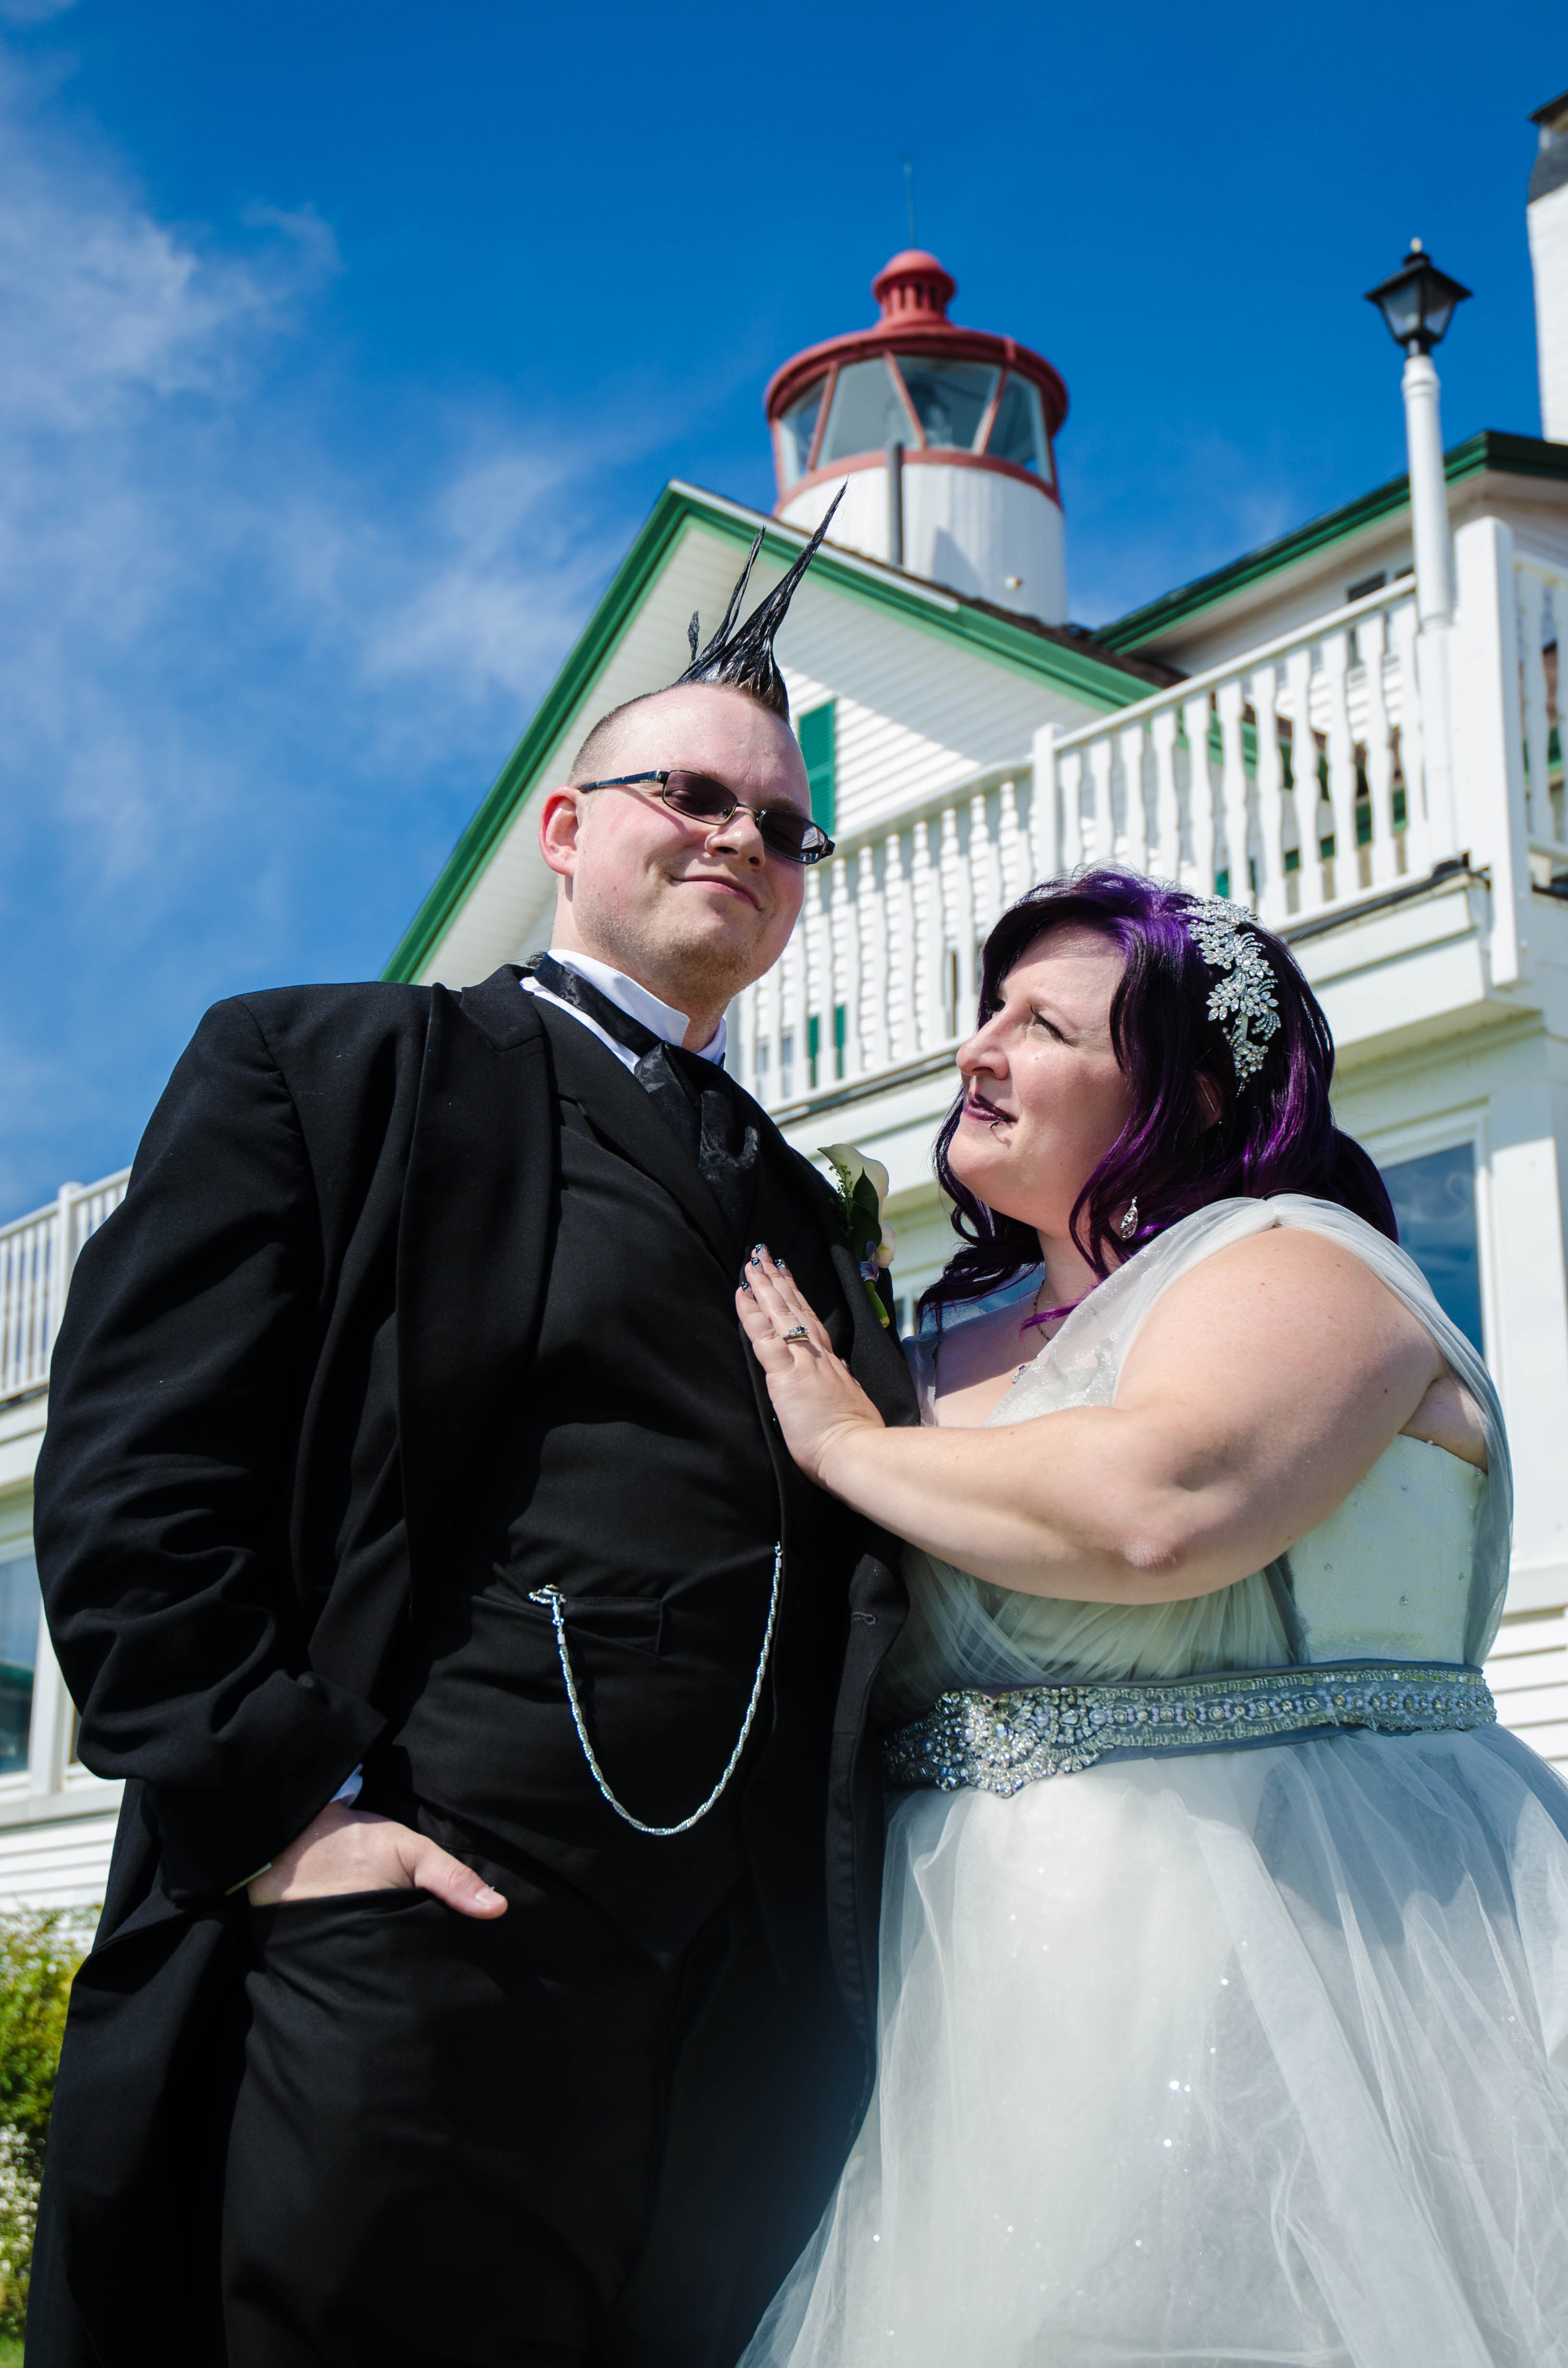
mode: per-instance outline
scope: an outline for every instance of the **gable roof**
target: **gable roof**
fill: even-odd
[[[382,973],[389,981],[415,980],[426,964],[507,831],[566,727],[652,592],[676,542],[693,520],[744,549],[758,530],[765,532],[764,554],[791,561],[808,538],[804,531],[678,481],[665,488],[497,779],[465,829]],[[818,552],[812,577],[893,616],[919,632],[937,634],[1007,670],[1050,685],[1100,712],[1110,712],[1177,677],[1163,664],[1108,649],[1081,628],[1053,628],[940,587],[886,564],[827,544]]]
[[[1209,608],[1256,582],[1408,507],[1408,476],[1403,474],[1351,502],[1096,631],[1099,643],[1124,654],[1155,640]],[[1446,481],[1452,485],[1486,472],[1551,480],[1568,480],[1568,445],[1484,429],[1445,454]]]

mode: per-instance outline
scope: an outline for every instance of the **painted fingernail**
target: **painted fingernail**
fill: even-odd
[[[753,1247],[750,1258],[750,1264],[755,1267],[759,1267],[764,1263],[765,1250],[765,1246],[760,1242]]]

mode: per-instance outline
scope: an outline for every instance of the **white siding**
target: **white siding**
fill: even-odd
[[[116,1822],[112,1813],[0,1829],[0,1912],[20,1908],[95,1907],[102,1903]]]
[[[1568,1776],[1568,1609],[1559,1607],[1511,1614],[1505,1620],[1486,1670],[1502,1722]]]

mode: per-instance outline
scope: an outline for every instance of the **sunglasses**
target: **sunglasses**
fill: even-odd
[[[708,824],[722,824],[743,810],[751,815],[768,852],[794,864],[813,865],[835,852],[835,843],[816,823],[790,806],[768,809],[745,806],[721,782],[693,771],[659,769],[573,786],[585,791],[610,787],[657,784],[651,793],[682,817]]]

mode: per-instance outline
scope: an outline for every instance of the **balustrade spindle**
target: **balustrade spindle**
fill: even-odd
[[[810,938],[812,916],[820,894],[813,879],[807,880],[801,913],[790,947],[790,973],[787,988],[784,1058],[780,1077],[782,1098],[792,1100],[808,1090],[809,1069],[808,1064],[809,1025],[812,1005]]]
[[[910,892],[901,832],[888,833],[884,847],[883,896],[887,933],[887,1016],[889,1059],[895,1063],[910,1059],[917,1048],[918,1033],[915,1021],[914,932]]]
[[[754,1090],[765,1108],[772,1109],[780,1098],[780,1065],[784,982],[789,960],[788,952],[753,991],[756,1003],[756,1044]]]
[[[1324,900],[1319,811],[1320,788],[1316,746],[1311,718],[1312,654],[1309,646],[1291,651],[1286,664],[1287,684],[1286,699],[1291,724],[1290,763],[1293,784],[1292,801],[1299,844],[1298,911],[1302,916],[1322,909]]]
[[[1063,867],[1060,796],[1055,727],[1048,724],[1035,734],[1029,817],[1030,884],[1056,876]]]
[[[1158,873],[1174,883],[1181,880],[1181,808],[1176,758],[1179,715],[1174,706],[1156,712],[1152,721],[1151,736],[1154,757],[1156,847],[1154,867]]]
[[[842,869],[842,857],[828,864],[818,868],[814,876],[815,900],[808,893],[807,906],[811,991],[809,1019],[810,1035],[807,1048],[809,1089],[821,1090],[832,1078],[831,1053],[837,987],[837,954],[833,911],[835,869]]]
[[[915,927],[916,958],[916,986],[915,1006],[919,1051],[927,1053],[947,1041],[948,1031],[945,1011],[945,939],[937,869],[931,851],[929,822],[924,816],[915,821],[912,834],[912,897]]]
[[[1096,738],[1089,746],[1088,755],[1093,791],[1093,862],[1107,866],[1115,862],[1118,836],[1115,818],[1112,772],[1115,757],[1115,736],[1108,733]]]
[[[1255,716],[1256,798],[1257,820],[1257,850],[1256,910],[1268,927],[1277,928],[1289,916],[1289,894],[1284,864],[1286,811],[1278,710],[1278,683],[1276,666],[1267,663],[1255,671],[1249,683]]]
[[[1210,693],[1183,700],[1182,713],[1188,759],[1187,817],[1191,860],[1190,879],[1184,873],[1184,881],[1204,898],[1215,894],[1214,832],[1214,801],[1210,750],[1211,712]]]
[[[1016,782],[1011,779],[1002,781],[998,793],[997,847],[1000,868],[1001,897],[1004,907],[1011,905],[1030,883],[1027,873],[1027,839],[1020,826]]]
[[[1082,799],[1085,760],[1082,749],[1074,749],[1062,754],[1058,764],[1061,801],[1061,837],[1062,869],[1071,871],[1084,863],[1085,854]]]
[[[852,1074],[859,977],[857,913],[850,895],[847,860],[842,853],[833,860],[831,890],[827,894],[831,987],[821,1036],[822,1053],[818,1074],[818,1087],[829,1086],[845,1074]]]
[[[1335,848],[1335,884],[1336,896],[1354,894],[1359,886],[1358,838],[1355,749],[1348,699],[1348,633],[1342,631],[1325,635],[1321,644],[1323,661],[1321,680],[1326,706],[1325,727],[1329,804],[1332,810]]]
[[[758,1063],[757,1051],[761,982],[756,982],[738,996],[728,1011],[729,1031],[726,1064],[757,1099]]]
[[[939,874],[941,885],[945,944],[948,956],[944,999],[947,1019],[946,1035],[960,1033],[973,969],[974,919],[971,871],[960,851],[957,811],[951,805],[942,810]]]
[[[1221,790],[1229,896],[1242,905],[1252,903],[1248,791],[1243,730],[1243,680],[1238,677],[1221,686],[1216,697],[1221,745]]]
[[[1149,835],[1144,778],[1145,727],[1142,720],[1118,734],[1118,746],[1123,786],[1124,843],[1125,860],[1136,871],[1148,872]]]
[[[1388,710],[1385,674],[1386,617],[1379,611],[1366,617],[1357,628],[1364,674],[1364,743],[1371,815],[1371,883],[1376,887],[1387,885],[1399,876],[1399,836],[1395,828],[1392,726]]]
[[[969,802],[969,867],[972,888],[975,939],[982,941],[998,917],[1003,905],[998,845],[991,828],[988,800],[984,792],[976,792]]]
[[[877,888],[875,852],[868,842],[859,849],[855,904],[860,956],[853,1074],[873,1073],[887,1065],[890,1057],[888,1019],[889,979],[887,907]]]

